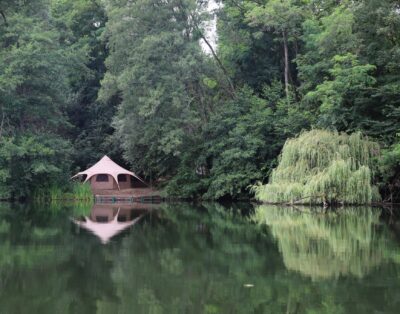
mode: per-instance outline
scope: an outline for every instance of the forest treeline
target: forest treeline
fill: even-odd
[[[259,0],[222,0],[215,11],[206,10],[209,1],[175,0],[0,0],[0,198],[30,196],[35,190],[67,185],[70,174],[93,163],[104,154],[130,167],[149,181],[158,182],[172,196],[217,199],[249,196],[249,187],[258,181],[266,183],[286,140],[312,128],[362,133],[380,144],[383,156],[377,161],[375,180],[384,200],[395,201],[400,184],[400,41],[400,3],[394,0]],[[218,46],[213,46],[206,30],[216,14]]]

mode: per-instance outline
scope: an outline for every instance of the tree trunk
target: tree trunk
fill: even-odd
[[[228,84],[230,92],[233,97],[235,96],[235,88],[232,81],[231,80],[228,72],[222,63],[212,46],[210,42],[209,42],[199,26],[197,22],[197,20],[193,14],[188,14],[188,16],[190,16],[193,23],[194,28],[199,34],[201,38],[209,48],[212,55],[215,60],[216,60],[217,64],[222,71]]]
[[[3,130],[3,128],[5,116],[4,111],[2,114],[2,118],[0,126],[0,139],[1,141]]]
[[[283,38],[284,50],[284,70],[285,88],[286,97],[289,105],[290,102],[289,87],[289,79],[290,75],[289,62],[288,47],[287,36],[286,31],[283,31],[282,34]]]
[[[204,41],[210,50],[213,56],[223,73],[229,85],[231,92],[234,97],[235,94],[235,89],[233,84],[226,69],[217,55],[215,51],[212,46],[206,38],[204,34],[202,33],[201,32],[201,37]]]
[[[4,21],[5,25],[5,26],[9,26],[8,25],[7,19],[3,11],[0,10],[0,14],[2,17]]]

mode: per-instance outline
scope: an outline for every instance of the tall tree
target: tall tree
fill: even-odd
[[[297,4],[298,1],[288,0],[268,0],[261,4],[255,3],[249,1],[246,5],[248,11],[246,14],[249,24],[253,26],[261,26],[261,31],[271,31],[276,34],[282,43],[283,48],[284,70],[284,75],[285,91],[288,102],[290,101],[290,82],[294,80],[291,75],[291,71],[290,67],[291,59],[289,55],[289,43],[293,43],[293,58],[297,57],[298,49],[298,43],[301,32],[301,24],[303,20],[304,8],[300,8]]]
[[[111,53],[106,62],[108,70],[102,83],[101,100],[106,100],[116,96],[122,98],[114,123],[127,158],[137,170],[148,176],[168,176],[173,174],[190,142],[190,138],[194,137],[208,119],[213,107],[209,97],[210,89],[206,84],[213,84],[213,75],[199,45],[199,39],[203,36],[199,29],[199,7],[195,1],[186,0],[161,1],[157,0],[140,0],[133,3],[129,1],[111,2],[107,5],[108,20],[106,32]]]
[[[0,24],[0,139],[1,143],[0,154],[0,183],[1,197],[11,197],[15,198],[31,196],[37,189],[48,188],[53,185],[64,186],[70,170],[72,147],[68,139],[72,127],[67,116],[67,110],[75,96],[73,85],[75,78],[85,66],[87,61],[85,48],[70,44],[65,40],[52,13],[52,2],[39,0],[33,1],[17,1],[8,6],[2,0],[0,7],[6,17],[7,23]]]
[[[110,122],[116,111],[116,101],[113,100],[104,104],[97,101],[101,78],[103,79],[105,71],[105,59],[108,53],[106,41],[102,38],[107,18],[103,2],[98,0],[82,0],[76,1],[64,0],[52,1],[52,15],[61,34],[60,41],[65,50],[73,49],[76,58],[77,52],[81,52],[82,63],[75,62],[75,73],[71,78],[71,86],[74,96],[67,111],[68,118],[73,127],[69,133],[75,149],[74,154],[74,165],[83,168],[88,166],[99,159],[102,155],[107,154],[117,161],[121,161],[118,145],[114,145],[107,138],[114,132]]]

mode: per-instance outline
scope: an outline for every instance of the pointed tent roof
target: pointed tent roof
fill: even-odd
[[[78,173],[71,178],[74,178],[81,175],[87,175],[85,182],[95,175],[100,174],[107,174],[112,176],[115,180],[119,189],[118,176],[120,174],[125,174],[130,175],[138,179],[142,182],[145,183],[141,178],[134,173],[128,170],[123,168],[110,159],[106,154],[103,158],[94,165],[86,170]]]

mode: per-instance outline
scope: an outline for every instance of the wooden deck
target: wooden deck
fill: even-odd
[[[105,195],[124,196],[135,196],[133,197],[148,196],[159,195],[159,191],[155,189],[151,188],[129,188],[131,189],[111,190],[93,190],[93,194],[96,195]]]
[[[150,188],[130,188],[132,189],[114,190],[93,190],[94,197],[96,203],[117,203],[115,202],[131,203],[135,202],[142,203],[160,203],[163,199],[157,190]]]

